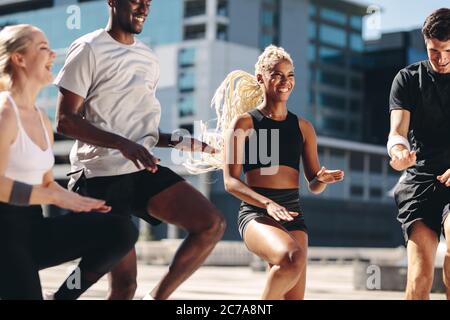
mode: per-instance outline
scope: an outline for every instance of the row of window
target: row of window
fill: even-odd
[[[206,13],[206,0],[191,0],[189,1],[185,1],[184,4],[184,17],[187,18],[196,16],[205,15]],[[217,3],[216,14],[219,16],[227,17],[228,15],[228,0],[218,0]]]
[[[344,26],[348,25],[352,28],[358,31],[362,30],[363,21],[361,16],[350,15],[346,15],[346,14],[340,11],[335,10],[331,8],[323,7],[318,8],[318,7],[312,4],[309,7],[309,17],[318,19],[316,18],[320,17],[323,21],[324,20],[340,25]]]
[[[180,49],[178,53],[178,65],[179,69],[178,82],[178,101],[177,105],[178,109],[178,114],[180,118],[186,117],[194,115],[195,105],[194,93],[195,89],[195,85],[196,79],[194,70],[196,58],[196,48],[192,47]]]

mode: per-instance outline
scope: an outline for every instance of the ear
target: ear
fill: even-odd
[[[26,67],[26,62],[22,54],[17,52],[16,52],[12,54],[10,58],[11,64],[14,65],[18,67]]]
[[[261,74],[257,74],[256,77],[256,78],[258,82],[258,83],[263,84],[264,84],[263,77]]]
[[[107,3],[108,1],[108,6],[112,8],[116,7],[117,5],[117,0],[108,0]]]

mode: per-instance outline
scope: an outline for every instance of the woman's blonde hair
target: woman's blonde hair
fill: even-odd
[[[5,26],[0,32],[0,91],[9,90],[12,84],[12,80],[13,72],[11,62],[11,57],[13,53],[20,52],[24,52],[32,40],[32,32],[39,29],[31,25],[27,24],[18,24],[20,25]]]
[[[233,71],[229,73],[222,83],[217,89],[212,99],[212,107],[214,107],[217,115],[215,129],[209,130],[207,124],[201,122],[201,140],[219,151],[213,155],[209,154],[202,154],[200,159],[196,159],[191,155],[184,164],[190,173],[197,174],[222,169],[224,165],[223,153],[224,145],[224,134],[226,130],[230,128],[233,120],[237,117],[260,106],[265,105],[265,93],[264,86],[257,81],[257,74],[265,75],[272,70],[275,65],[284,60],[289,61],[293,66],[293,61],[289,54],[281,47],[270,45],[260,54],[255,65],[255,76],[241,70]]]

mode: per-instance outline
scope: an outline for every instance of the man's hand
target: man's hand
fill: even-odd
[[[445,173],[439,176],[437,176],[437,179],[447,187],[450,187],[450,169],[448,169]]]
[[[146,148],[141,145],[127,139],[123,139],[119,144],[118,150],[122,153],[124,157],[132,161],[138,169],[141,169],[141,165],[150,172],[155,173],[157,170],[157,165],[161,160],[152,155]]]
[[[391,148],[391,151],[392,157],[390,163],[390,164],[392,168],[398,171],[402,171],[416,164],[416,152],[414,151],[409,151],[405,146],[401,145],[396,145]]]
[[[179,143],[175,145],[175,148],[183,151],[198,152],[202,152],[211,154],[215,154],[219,151],[204,142],[198,140],[198,139],[187,137],[182,137],[182,139]]]

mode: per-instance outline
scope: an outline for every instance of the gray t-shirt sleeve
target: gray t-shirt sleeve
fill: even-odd
[[[78,95],[85,99],[87,95],[92,82],[95,66],[95,57],[89,44],[84,42],[77,43],[73,43],[69,49],[65,63],[63,67],[54,81],[55,86],[61,87]]]

